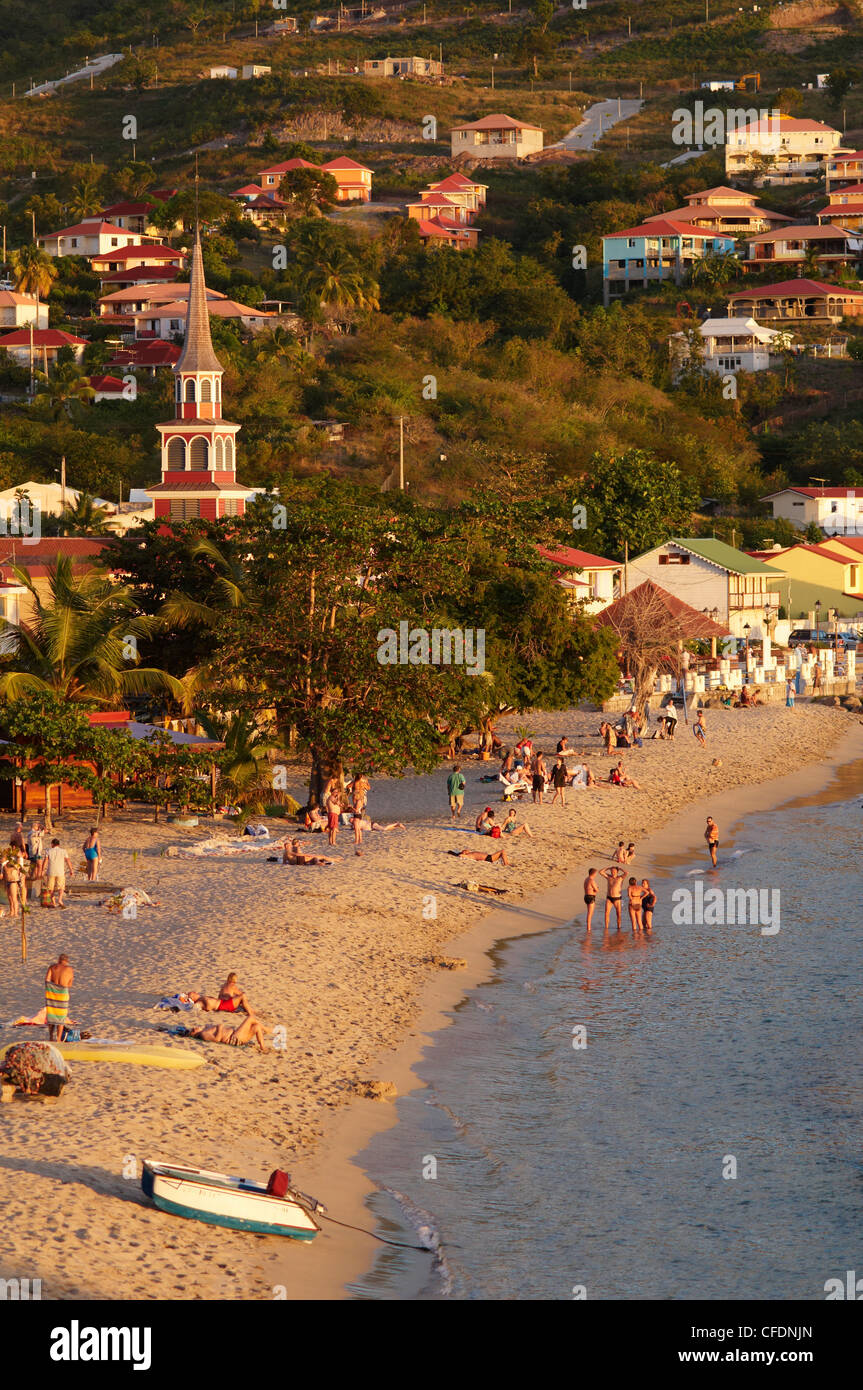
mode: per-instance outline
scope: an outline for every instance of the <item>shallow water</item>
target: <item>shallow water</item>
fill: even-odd
[[[587,940],[583,922],[498,946],[494,979],[467,995],[416,1068],[424,1084],[398,1102],[399,1124],[372,1141],[361,1162],[380,1189],[369,1202],[381,1233],[408,1242],[422,1223],[440,1234],[442,1258],[383,1248],[372,1270],[350,1288],[357,1298],[569,1299],[580,1285],[589,1299],[820,1299],[827,1279],[859,1266],[863,1184],[863,1060],[860,1047],[860,959],[863,942],[856,865],[861,825],[860,770],[846,771],[840,799],[750,816],[745,827],[724,836],[718,874],[704,874],[704,887],[780,889],[780,930],[765,936],[759,925],[676,924],[672,919],[672,892],[696,889],[703,855],[664,866],[651,878],[659,897],[652,937],[603,932],[601,917]],[[573,1028],[587,1029],[587,1047],[574,1048]]]

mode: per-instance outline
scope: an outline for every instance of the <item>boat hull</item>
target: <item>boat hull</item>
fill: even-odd
[[[321,1229],[310,1213],[295,1200],[270,1196],[263,1187],[203,1170],[165,1170],[145,1162],[142,1177],[142,1191],[154,1201],[157,1207],[171,1214],[209,1224],[262,1235],[278,1235],[305,1242],[313,1239]]]

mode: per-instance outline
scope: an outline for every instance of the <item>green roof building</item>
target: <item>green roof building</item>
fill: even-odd
[[[766,613],[775,618],[781,600],[775,584],[783,578],[781,571],[721,541],[710,538],[675,537],[630,561],[625,579],[628,589],[647,579],[724,626],[735,636],[742,637],[747,624],[752,638],[757,640],[764,630]]]

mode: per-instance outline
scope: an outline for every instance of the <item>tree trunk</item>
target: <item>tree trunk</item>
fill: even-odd
[[[45,789],[45,826],[47,831],[54,830],[51,807],[51,784],[46,784]]]

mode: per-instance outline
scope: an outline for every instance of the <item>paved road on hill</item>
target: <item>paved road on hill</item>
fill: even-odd
[[[614,98],[594,104],[585,113],[581,123],[554,145],[547,148],[563,148],[575,151],[584,151],[591,150],[603,134],[618,122],[632,117],[638,113],[643,104],[643,100]]]

